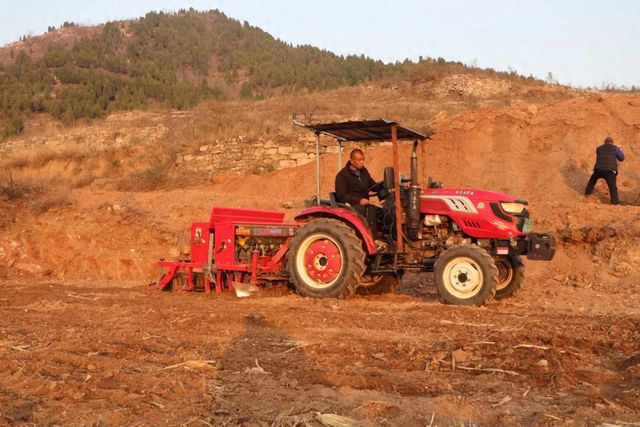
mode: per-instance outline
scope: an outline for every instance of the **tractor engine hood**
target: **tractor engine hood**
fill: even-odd
[[[445,215],[449,217],[468,235],[479,238],[504,238],[524,236],[528,233],[530,225],[529,214],[527,208],[528,204],[526,200],[510,195],[497,192],[475,189],[437,188],[427,188],[422,191],[420,198],[420,211],[425,214]]]
[[[422,196],[454,197],[466,198],[475,203],[483,201],[484,202],[504,202],[521,203],[528,206],[528,202],[521,198],[513,196],[508,194],[479,189],[445,188],[428,188],[422,190]]]

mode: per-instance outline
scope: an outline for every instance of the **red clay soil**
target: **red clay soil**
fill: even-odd
[[[573,425],[637,422],[640,416],[640,313],[635,302],[586,288],[547,286],[537,281],[530,283],[516,298],[479,308],[448,307],[437,300],[430,282],[413,277],[399,290],[400,294],[332,300],[305,299],[277,288],[243,301],[230,295],[147,292],[139,282],[34,281],[27,284],[14,281],[3,284],[0,398],[3,422],[18,425],[302,425],[315,422],[316,413],[342,414],[361,421],[366,425],[428,425],[433,418],[433,425]]]
[[[130,193],[85,189],[72,191],[73,204],[36,214],[27,201],[0,204],[0,289],[0,425],[320,425],[319,414],[340,414],[366,425],[627,425],[640,422],[640,210],[640,157],[640,96],[613,96],[570,99],[541,106],[517,105],[504,109],[481,109],[436,123],[438,132],[427,145],[426,172],[450,187],[490,188],[529,199],[535,230],[554,232],[561,244],[552,263],[527,262],[527,280],[518,296],[480,308],[448,307],[437,300],[431,276],[410,276],[395,295],[357,296],[343,300],[304,299],[284,289],[269,289],[245,300],[229,295],[150,292],[143,285],[158,275],[153,263],[159,256],[174,257],[184,250],[190,222],[207,218],[212,204],[284,210],[290,218],[314,191],[314,165],[256,175],[217,175],[210,184],[184,190]],[[618,177],[622,206],[609,206],[603,182],[588,199],[581,195],[592,167],[595,148],[609,134],[628,154]],[[389,161],[390,146],[367,151],[367,164],[376,178]],[[322,160],[324,194],[330,189],[337,166],[335,157],[328,156]],[[409,147],[402,147],[402,170],[407,171]]]

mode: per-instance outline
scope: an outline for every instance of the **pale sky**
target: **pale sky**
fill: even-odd
[[[231,17],[259,27],[280,39],[294,44],[309,44],[341,54],[362,54],[388,62],[408,58],[416,61],[419,56],[438,57],[502,71],[514,71],[544,79],[550,71],[561,84],[598,87],[609,84],[640,87],[640,0],[489,0],[262,0],[113,0],[106,2],[79,0],[0,0],[0,46],[14,41],[23,35],[37,35],[46,32],[48,26],[60,26],[65,20],[90,25],[116,20],[139,17],[152,10],[171,11],[192,7],[198,10],[218,9]]]

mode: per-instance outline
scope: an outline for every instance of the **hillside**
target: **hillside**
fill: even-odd
[[[221,425],[318,426],[333,413],[356,419],[362,425],[593,425],[610,426],[637,425],[640,418],[640,214],[640,95],[568,88],[439,61],[386,65],[364,58],[343,58],[309,47],[295,48],[216,12],[182,12],[176,15],[150,14],[137,21],[112,23],[91,29],[69,26],[0,50],[1,61],[5,100],[21,92],[40,102],[12,112],[11,120],[25,120],[21,132],[0,142],[0,330],[0,425]],[[343,299],[305,299],[284,286],[271,286],[240,300],[232,291],[217,293],[149,291],[145,285],[159,277],[158,258],[188,259],[190,223],[207,219],[215,205],[280,210],[291,220],[315,191],[314,135],[291,124],[292,113],[313,122],[384,117],[432,134],[419,161],[422,183],[429,175],[450,188],[482,188],[506,192],[528,200],[534,230],[554,233],[559,242],[552,262],[525,261],[526,280],[517,295],[478,307],[444,305],[438,298],[432,274],[406,274],[396,294],[356,295]],[[217,50],[224,27],[236,39],[235,49],[247,53],[257,46],[270,46],[297,65],[299,79],[278,85],[259,79],[247,64]],[[589,198],[583,195],[598,145],[610,135],[626,154],[618,179],[621,206],[610,206],[604,181]],[[322,139],[321,193],[330,192],[339,166],[333,141]],[[384,143],[366,147],[367,167],[378,180],[392,159],[391,147]],[[95,114],[74,115],[77,100],[102,101]],[[184,43],[194,43],[210,55],[199,69]],[[400,146],[400,170],[407,175],[411,145]],[[318,80],[313,71],[321,63],[337,71]],[[48,107],[64,105],[59,117]],[[281,60],[274,69],[286,69]]]
[[[35,113],[46,113],[68,124],[80,118],[98,118],[115,111],[145,109],[156,104],[178,109],[188,109],[205,100],[220,99],[252,99],[269,97],[279,94],[311,92],[383,80],[430,79],[447,74],[464,72],[527,81],[516,74],[477,69],[442,59],[425,58],[417,63],[409,62],[387,64],[362,56],[341,56],[310,46],[292,46],[245,22],[241,23],[217,11],[201,12],[190,10],[172,14],[152,12],[137,20],[106,23],[97,27],[67,26],[37,37],[26,38],[0,49],[0,121],[5,137],[21,133],[28,124],[28,118]]]
[[[349,416],[371,425],[548,425],[564,424],[633,425],[640,415],[638,288],[640,265],[639,179],[640,97],[636,95],[560,92],[547,87],[505,88],[498,82],[458,76],[437,82],[344,88],[318,94],[262,100],[204,103],[194,110],[117,114],[87,126],[63,127],[44,118],[0,152],[3,169],[12,175],[2,175],[0,211],[0,305],[6,314],[0,359],[7,368],[0,374],[2,418],[5,422],[119,424],[142,418],[153,424],[183,424],[198,420],[203,424],[318,425],[319,413]],[[185,256],[190,223],[207,218],[213,205],[283,210],[290,219],[314,191],[314,164],[306,163],[270,171],[248,170],[232,173],[198,164],[196,157],[209,153],[218,158],[242,145],[275,143],[277,150],[313,142],[313,136],[290,126],[290,111],[304,111],[320,119],[388,116],[417,127],[433,126],[435,131],[420,165],[448,187],[491,188],[528,198],[535,230],[554,232],[560,243],[553,262],[526,262],[526,282],[518,296],[479,307],[446,306],[438,302],[431,277],[406,277],[397,295],[357,296],[344,300],[302,298],[281,288],[262,291],[258,296],[239,301],[232,293],[217,294],[148,292],[143,285],[158,277],[157,258]],[[609,133],[628,154],[618,178],[622,206],[609,206],[602,181],[592,197],[581,196],[592,165],[594,149]],[[367,165],[376,178],[390,159],[389,145],[367,149]],[[329,192],[337,168],[336,155],[327,152],[322,161],[322,192]],[[401,169],[407,172],[410,146],[401,147]],[[178,163],[179,153],[192,153],[195,161]]]
[[[64,130],[41,123],[34,134],[13,142],[1,152],[0,165],[12,174],[1,177],[6,198],[13,187],[15,207],[4,210],[6,231],[2,245],[6,263],[18,254],[54,275],[82,277],[87,274],[124,279],[153,271],[153,260],[175,246],[173,234],[187,228],[189,223],[205,215],[213,203],[276,209],[285,204],[300,208],[313,191],[313,166],[307,157],[301,161],[284,161],[268,172],[242,162],[258,147],[274,145],[275,158],[285,159],[299,145],[312,148],[311,136],[291,126],[290,111],[315,110],[316,120],[387,116],[422,130],[429,124],[435,131],[423,160],[427,173],[451,187],[487,188],[519,195],[531,201],[537,226],[560,233],[584,227],[605,227],[609,218],[594,215],[587,224],[579,225],[585,212],[598,208],[607,198],[601,191],[587,200],[581,195],[592,167],[594,147],[610,133],[628,153],[619,181],[620,197],[625,207],[601,207],[606,212],[616,208],[624,214],[632,205],[640,205],[640,185],[635,178],[640,120],[640,98],[631,95],[599,94],[555,94],[556,100],[529,102],[515,98],[506,105],[494,97],[478,101],[486,106],[474,109],[461,108],[457,97],[427,99],[413,84],[409,87],[341,89],[312,97],[290,97],[284,100],[253,101],[249,113],[246,102],[211,103],[186,113],[139,113],[113,116],[101,123]],[[120,252],[118,258],[101,256],[77,257],[73,243],[69,250],[49,254],[45,249],[47,240],[18,243],[25,221],[53,221],[52,237],[65,230],[77,230],[79,242],[86,242],[95,221],[114,230],[102,244],[90,237],[95,251]],[[390,148],[382,146],[368,150],[369,165],[375,176],[380,176]],[[329,191],[337,167],[334,153],[323,156],[323,192]],[[126,239],[137,228],[148,229],[144,244]],[[400,162],[404,169],[408,168],[407,146]],[[629,265],[636,265],[633,257],[621,254]],[[21,220],[13,226],[10,218],[20,213]],[[245,171],[229,174],[242,164]],[[11,275],[21,272],[13,268],[4,272]],[[422,88],[432,94],[436,87]],[[523,97],[531,97],[531,91],[525,91]],[[492,85],[485,80],[484,90]],[[351,100],[341,105],[338,99]],[[446,108],[437,113],[436,106]]]
[[[205,183],[221,172],[247,172],[258,173],[303,164],[312,159],[302,152],[310,149],[304,135],[291,126],[291,114],[298,113],[301,119],[318,121],[368,117],[384,117],[397,120],[424,131],[437,121],[479,108],[500,108],[521,103],[534,106],[577,96],[598,97],[599,94],[536,83],[527,84],[472,75],[450,75],[434,80],[403,81],[392,84],[381,83],[344,88],[307,95],[287,95],[259,101],[226,101],[206,102],[188,112],[158,109],[141,112],[111,114],[107,119],[65,126],[43,115],[35,116],[23,134],[0,145],[0,166],[11,171],[16,182],[29,186],[36,186],[43,182],[75,188],[88,187],[131,191],[181,187],[187,184]],[[285,150],[292,152],[290,158],[278,157]],[[235,154],[227,149],[231,146],[239,148]],[[275,157],[264,156],[265,151],[274,153]],[[0,176],[0,184],[9,178]]]

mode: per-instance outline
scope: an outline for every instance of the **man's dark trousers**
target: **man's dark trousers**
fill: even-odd
[[[619,204],[618,194],[616,182],[617,174],[616,170],[606,169],[594,169],[593,173],[591,177],[585,190],[585,195],[589,195],[592,193],[597,180],[601,178],[605,180],[608,186],[610,195],[611,203],[614,204]]]
[[[366,219],[369,227],[374,234],[374,238],[378,238],[378,230],[377,223],[381,220],[383,215],[383,210],[379,207],[374,205],[368,204],[370,205],[357,205],[351,207],[357,212]]]

